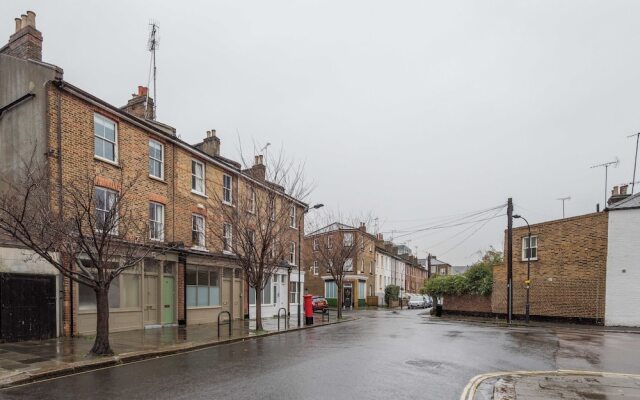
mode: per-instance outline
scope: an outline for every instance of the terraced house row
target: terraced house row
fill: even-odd
[[[304,287],[291,270],[297,268],[301,247],[299,230],[304,224],[305,203],[286,194],[284,188],[266,180],[264,159],[258,154],[252,167],[246,167],[220,155],[221,142],[215,130],[208,131],[199,144],[189,144],[179,138],[176,129],[155,119],[153,103],[145,87],[139,87],[124,106],[117,107],[66,81],[62,68],[42,61],[42,33],[36,29],[34,12],[16,19],[16,31],[0,51],[0,169],[6,177],[17,176],[26,159],[34,159],[46,166],[52,187],[50,201],[55,204],[60,194],[54,188],[75,185],[90,175],[94,176],[96,213],[107,213],[123,187],[129,187],[129,214],[148,223],[148,239],[157,242],[160,251],[150,253],[137,267],[125,271],[113,282],[109,291],[110,327],[112,331],[134,329],[171,324],[192,324],[214,322],[221,311],[228,311],[235,320],[255,315],[255,292],[250,288],[233,252],[238,235],[224,218],[232,212],[251,218],[265,210],[256,208],[256,199],[273,194],[272,210],[288,210],[289,226],[278,239],[278,245],[286,249],[286,262],[275,271],[262,294],[264,318],[287,306],[294,314],[297,310],[295,303]],[[38,296],[5,300],[0,317],[3,340],[51,337],[66,334],[89,334],[96,330],[96,298],[93,289],[62,277],[56,269],[36,257],[28,258],[30,252],[5,236],[0,243],[0,290],[38,291]],[[29,327],[10,326],[19,313]]]

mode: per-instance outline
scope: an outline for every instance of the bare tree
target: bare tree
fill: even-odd
[[[356,261],[364,252],[366,247],[362,245],[363,232],[355,226],[360,226],[370,219],[350,218],[345,219],[339,215],[326,214],[309,224],[315,227],[325,225],[319,229],[311,229],[312,231],[307,237],[312,240],[313,251],[315,259],[323,269],[331,275],[337,287],[337,317],[342,319],[342,311],[344,303],[344,289],[345,277],[356,272]]]
[[[0,195],[0,230],[35,253],[54,267],[65,277],[94,289],[96,297],[97,321],[95,342],[89,354],[96,355],[113,355],[109,340],[109,307],[108,294],[111,283],[124,271],[137,265],[152,251],[160,249],[157,243],[149,240],[149,230],[146,216],[138,214],[130,197],[139,176],[125,176],[124,167],[120,170],[118,179],[111,181],[113,187],[108,189],[96,186],[97,175],[90,171],[60,187],[52,183],[47,166],[40,165],[32,155],[30,160],[23,161],[22,169],[3,181],[5,188]]]
[[[221,182],[221,187],[214,190],[215,203],[220,205],[218,218],[207,223],[209,234],[218,240],[224,252],[234,256],[238,266],[242,268],[248,285],[255,290],[256,322],[256,330],[263,330],[261,310],[263,292],[271,277],[279,267],[291,267],[297,263],[297,255],[300,250],[298,241],[298,231],[302,226],[301,221],[304,207],[301,202],[310,193],[310,187],[305,185],[302,166],[286,160],[283,153],[272,159],[268,171],[261,156],[256,156],[256,163],[250,168],[245,168],[239,176],[235,187],[227,182]]]

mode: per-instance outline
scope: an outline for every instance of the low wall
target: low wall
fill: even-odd
[[[463,295],[459,296],[451,295],[445,295],[443,301],[443,310],[445,313],[454,314],[481,315],[487,315],[492,314],[492,302],[491,296],[471,295]]]

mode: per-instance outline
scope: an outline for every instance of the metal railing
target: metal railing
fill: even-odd
[[[278,331],[280,330],[280,325],[281,311],[284,311],[285,325],[285,329],[288,329],[289,327],[289,320],[287,317],[287,310],[284,308],[280,308],[277,315],[278,323],[277,321]]]
[[[228,315],[228,318],[224,324],[226,324],[230,327],[228,329],[228,333],[229,337],[231,337],[232,327],[232,322],[231,315],[229,311],[221,311],[218,316],[218,322],[217,326],[218,334],[218,339],[220,336],[221,316],[225,314]]]

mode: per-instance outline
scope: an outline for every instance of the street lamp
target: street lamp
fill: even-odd
[[[519,219],[523,219],[527,225],[528,231],[528,235],[527,270],[526,291],[525,319],[527,324],[529,323],[530,317],[530,269],[531,247],[531,231],[530,226],[526,218],[525,218],[520,215],[513,215],[513,218]]]
[[[298,222],[299,239],[298,246],[298,280],[297,284],[298,300],[297,309],[298,327],[301,327],[301,258],[302,246],[301,244],[303,227],[300,220]],[[321,202],[313,206],[305,208],[301,216],[307,213],[312,210],[318,209],[324,206]]]

